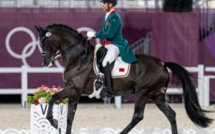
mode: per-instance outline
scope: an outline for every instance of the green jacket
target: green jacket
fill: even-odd
[[[118,12],[116,11],[115,11],[110,14],[109,15],[105,21],[105,18],[104,18],[102,26],[102,30],[96,33],[96,38],[100,38],[106,40],[112,44],[117,45],[119,49],[120,53],[120,55],[123,61],[128,63],[135,62],[137,61],[136,57],[132,51],[127,40],[122,37],[122,27],[123,25],[122,20]]]

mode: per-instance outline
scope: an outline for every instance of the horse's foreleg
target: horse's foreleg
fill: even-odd
[[[141,97],[137,95],[136,97],[135,104],[135,109],[134,114],[132,120],[128,125],[120,134],[128,134],[128,133],[137,123],[143,119],[143,115],[145,107],[147,100],[148,99],[143,96]]]
[[[57,120],[53,119],[52,111],[54,102],[58,99],[55,100],[52,96],[49,101],[49,105],[46,117],[50,123],[53,127],[58,128],[58,124]]]
[[[58,128],[58,124],[57,120],[54,120],[53,117],[52,113],[53,105],[56,100],[67,98],[71,98],[72,94],[72,89],[70,88],[64,88],[64,89],[52,96],[49,101],[49,106],[46,118],[48,119],[50,123],[53,127]]]
[[[176,120],[176,114],[174,110],[169,106],[165,98],[165,94],[161,93],[156,95],[150,98],[152,99],[152,100],[163,113],[165,114],[169,121],[171,125],[172,133],[173,134],[178,134]]]
[[[67,125],[66,134],[71,134],[72,123],[74,119],[74,117],[76,110],[79,98],[80,97],[73,97],[75,98],[70,98],[69,101],[68,109],[67,118]]]

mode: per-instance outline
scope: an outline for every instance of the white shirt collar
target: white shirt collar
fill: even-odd
[[[113,7],[113,9],[106,13],[105,20],[106,20],[109,15],[114,9]]]

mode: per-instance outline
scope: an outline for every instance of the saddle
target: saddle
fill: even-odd
[[[96,63],[98,68],[100,72],[104,74],[104,67],[102,66],[102,62],[104,59],[107,53],[107,49],[106,48],[102,46],[102,47],[99,48],[96,53]],[[115,60],[110,64],[111,70],[111,72],[113,68],[115,63]]]
[[[120,56],[118,56],[111,64],[111,70],[112,78],[123,78],[127,76],[128,76],[128,75],[130,71],[131,64],[130,63],[126,63],[123,61],[122,60]],[[107,52],[107,49],[100,44],[98,44],[95,46],[94,57],[94,61],[93,65],[94,71],[97,76],[103,76],[104,74],[103,65],[102,67],[102,62]]]
[[[105,56],[107,53],[107,49],[100,44],[98,44],[95,46],[94,57],[94,61],[93,65],[94,71],[97,76],[97,78],[94,82],[94,92],[92,94],[88,96],[90,98],[95,97],[99,99],[100,97],[100,93],[104,85],[105,87],[106,85],[107,84],[102,82],[104,82],[104,69],[102,65],[102,61],[103,61]],[[127,77],[130,71],[131,64],[130,63],[126,63],[123,61],[122,61],[121,57],[117,57],[111,64],[110,66],[111,68],[111,72],[112,78],[122,78]]]

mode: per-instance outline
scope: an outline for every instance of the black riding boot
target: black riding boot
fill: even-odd
[[[105,77],[104,76],[105,80],[105,83],[107,91],[107,95],[110,96],[114,95],[113,94],[113,86],[112,81],[111,70],[109,62],[108,62],[104,69],[104,73]]]

